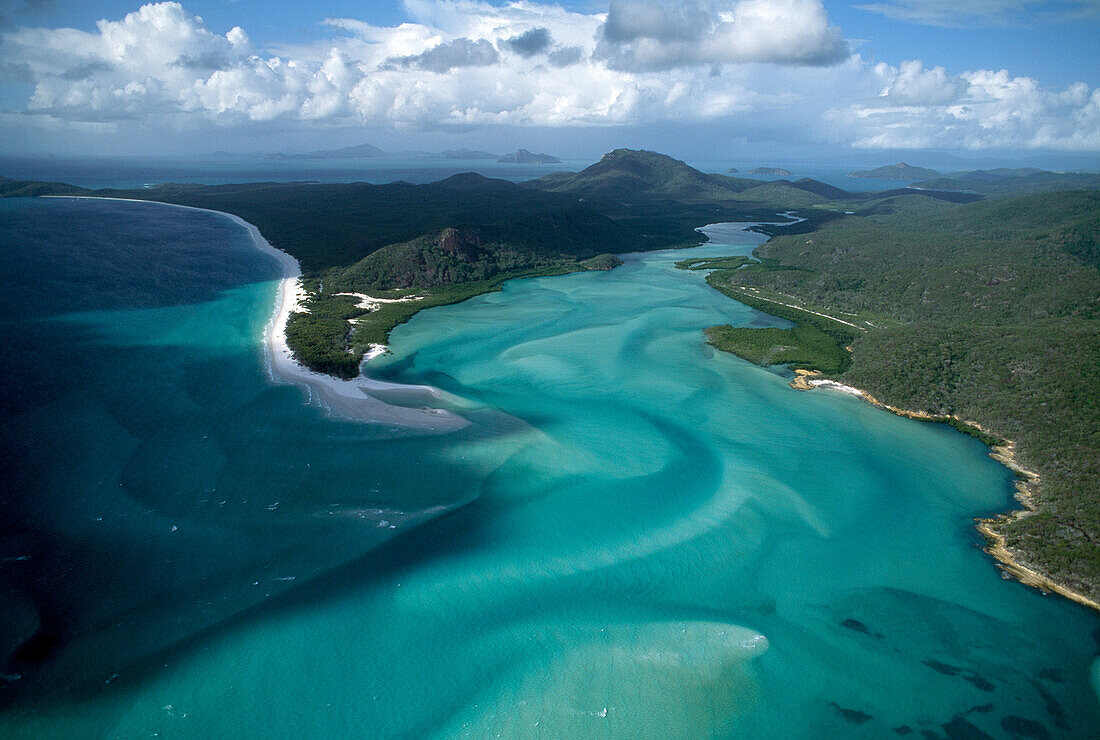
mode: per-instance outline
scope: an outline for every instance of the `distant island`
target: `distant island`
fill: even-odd
[[[304,153],[290,153],[280,152],[264,154],[240,155],[218,150],[209,156],[216,157],[258,157],[274,160],[321,160],[397,158],[438,159],[456,161],[495,161],[499,163],[524,164],[561,164],[561,159],[545,153],[535,153],[522,148],[510,154],[502,155],[486,151],[463,148],[435,152],[406,150],[390,152],[368,143],[327,150],[320,150]]]
[[[551,155],[543,153],[536,154],[521,148],[512,154],[506,155],[497,159],[497,163],[537,164],[560,164],[561,160]]]
[[[725,171],[728,174],[735,174],[739,173],[739,170],[735,167],[731,167]]]
[[[913,166],[901,162],[896,164],[884,166],[873,169],[850,172],[847,177],[858,178],[887,179],[905,180],[910,181],[940,177],[941,173],[932,169]]]
[[[776,176],[789,176],[793,174],[791,171],[785,169],[774,167],[759,167],[750,171],[748,174],[753,175]]]
[[[497,160],[499,155],[477,150],[461,149],[456,150],[450,150],[442,152],[440,156],[445,159],[470,161],[487,160]]]
[[[737,301],[792,322],[792,328],[709,327],[706,336],[714,346],[765,366],[784,365],[798,371],[797,388],[844,385],[896,413],[949,424],[984,442],[1020,476],[1020,499],[1028,510],[985,520],[980,529],[1005,570],[1026,582],[1100,608],[1100,501],[1090,494],[1100,487],[1096,357],[1100,356],[1100,246],[1100,175],[1023,169],[975,171],[881,192],[853,193],[809,179],[764,181],[705,173],[659,153],[617,149],[581,172],[557,172],[519,184],[468,173],[426,185],[313,184],[165,185],[148,189],[89,191],[66,184],[0,179],[0,196],[80,194],[153,200],[229,212],[257,226],[271,243],[301,261],[308,312],[293,313],[286,336],[298,359],[316,370],[346,377],[356,374],[365,351],[417,311],[497,289],[507,279],[615,267],[618,253],[699,244],[702,223],[760,221],[755,229],[772,237],[754,256],[685,260],[681,267],[708,272],[706,282]]]
[[[292,160],[311,159],[338,159],[361,158],[373,158],[386,156],[386,152],[369,144],[363,144],[332,150],[323,150],[300,154],[275,153],[267,156],[271,159],[288,159]]]

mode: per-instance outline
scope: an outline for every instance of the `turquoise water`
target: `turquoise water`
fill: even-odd
[[[722,737],[888,737],[903,729],[951,737],[1089,737],[1100,727],[1100,706],[1089,681],[1100,622],[1095,613],[1001,579],[973,530],[972,519],[1010,506],[1010,476],[974,441],[944,427],[900,419],[840,393],[792,391],[785,376],[710,350],[700,331],[711,324],[783,325],[709,289],[701,275],[672,268],[684,257],[747,253],[763,238],[731,225],[709,229],[712,243],[691,251],[634,255],[616,271],[510,282],[500,292],[424,312],[393,333],[392,354],[371,362],[368,373],[389,380],[433,384],[467,400],[472,426],[448,437],[417,438],[324,417],[293,388],[268,384],[258,342],[274,296],[273,268],[223,219],[141,204],[0,201],[4,285],[65,286],[73,301],[38,301],[35,321],[4,320],[5,400],[4,444],[17,482],[5,497],[3,607],[6,654],[0,732],[35,736]],[[60,268],[77,252],[108,278],[83,284]]]

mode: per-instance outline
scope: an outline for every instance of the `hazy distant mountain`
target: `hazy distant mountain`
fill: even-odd
[[[293,154],[277,153],[268,156],[272,159],[339,159],[362,158],[372,158],[386,156],[386,152],[369,144],[356,145],[333,150],[323,150],[300,154]]]
[[[639,199],[676,197],[695,198],[728,197],[743,188],[740,181],[720,175],[705,174],[676,159],[656,152],[617,149],[601,157],[600,161],[577,173],[555,173],[525,184],[530,187],[572,193],[583,197],[635,202]],[[758,185],[758,181],[743,181],[747,184]]]
[[[873,169],[856,171],[849,173],[848,177],[859,178],[893,179],[910,181],[940,177],[942,173],[932,169],[912,166],[902,162],[892,165],[887,165]]]
[[[543,153],[535,154],[525,149],[520,148],[513,154],[503,156],[497,159],[497,162],[502,163],[535,164],[556,164],[561,163],[561,160],[548,154]]]
[[[499,160],[500,155],[490,153],[484,151],[465,149],[459,149],[457,150],[450,150],[442,152],[441,156],[446,159],[457,160]]]
[[[794,174],[790,171],[785,169],[774,167],[759,167],[750,171],[748,174],[753,175],[778,176],[788,176]]]

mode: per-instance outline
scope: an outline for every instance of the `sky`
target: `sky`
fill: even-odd
[[[473,148],[501,152],[523,147],[577,160],[619,146],[654,149],[686,158],[720,159],[764,151],[782,156],[931,152],[1013,156],[1053,153],[1095,163],[1100,150],[1100,0],[575,0],[571,2],[455,0],[185,0],[144,4],[123,0],[0,0],[0,155],[134,154],[148,156],[214,152],[313,151],[368,142],[389,151]]]

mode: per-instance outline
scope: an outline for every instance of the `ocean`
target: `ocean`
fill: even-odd
[[[365,372],[382,381],[430,384],[451,394],[470,426],[439,437],[339,419],[310,404],[302,388],[271,383],[261,344],[281,273],[274,261],[254,248],[246,231],[221,216],[147,204],[64,199],[0,200],[0,270],[7,308],[0,322],[5,484],[0,501],[0,735],[15,737],[869,737],[930,733],[938,737],[1090,737],[1100,725],[1094,662],[1100,650],[1100,616],[1087,609],[1003,579],[982,548],[972,519],[1012,508],[1012,476],[981,444],[946,427],[899,418],[839,392],[794,392],[783,369],[757,367],[706,346],[701,329],[714,324],[784,326],[708,288],[701,274],[672,267],[681,258],[748,253],[765,238],[734,224],[707,227],[711,242],[693,250],[629,255],[616,270],[508,282],[501,291],[421,313],[392,333],[391,354],[371,360]]]

